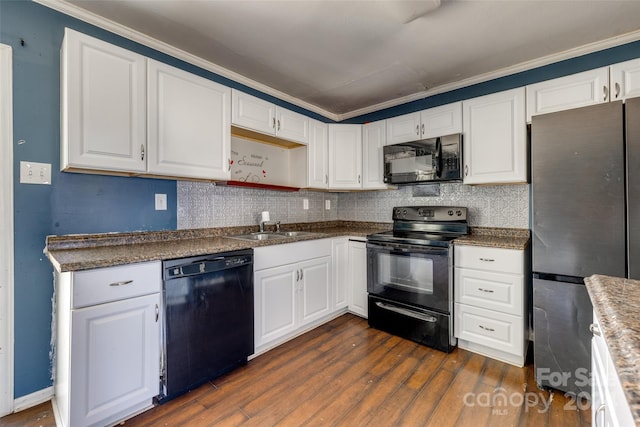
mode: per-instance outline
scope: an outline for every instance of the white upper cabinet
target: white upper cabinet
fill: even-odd
[[[309,142],[307,149],[308,187],[325,189],[329,187],[329,178],[328,163],[329,159],[328,150],[328,124],[311,119],[309,120],[310,136]]]
[[[309,141],[309,118],[303,115],[290,111],[258,98],[239,91],[234,89],[232,92],[232,113],[231,124],[268,135],[274,136],[306,145]]]
[[[428,109],[421,112],[421,125],[422,133],[421,137],[425,139],[457,133],[461,133],[463,128],[462,119],[462,101]]]
[[[363,170],[362,189],[383,189],[387,188],[383,181],[384,176],[383,155],[383,147],[386,141],[386,131],[385,120],[369,123],[362,126],[363,138],[362,142]]]
[[[609,101],[609,67],[604,67],[583,72],[526,86],[527,110],[527,122],[531,122],[532,115],[548,113],[596,104]]]
[[[208,179],[229,179],[231,89],[201,77],[156,61],[148,60],[148,172],[153,174]]]
[[[464,162],[464,184],[518,183],[527,181],[527,160],[525,110],[525,88],[518,88],[471,99],[463,102],[463,116],[464,140],[463,144]]]
[[[329,187],[332,189],[362,189],[362,125],[350,124],[329,124]]]
[[[640,58],[612,65],[610,68],[611,94],[611,100],[617,100],[640,96]]]
[[[387,134],[387,144],[395,144],[463,132],[462,131],[462,102],[458,102],[429,109],[392,118],[386,120]]]
[[[387,144],[394,144],[413,141],[420,139],[420,111],[408,114],[391,118],[386,120]]]
[[[76,168],[136,173],[146,171],[146,57],[66,28],[61,55],[62,77],[61,170]]]

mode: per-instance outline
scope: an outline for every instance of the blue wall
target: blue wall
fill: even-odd
[[[15,398],[38,391],[51,385],[49,352],[51,333],[52,267],[42,254],[47,234],[87,233],[142,230],[176,229],[176,185],[174,181],[53,172],[51,186],[19,184],[19,164],[20,160],[52,163],[54,171],[59,170],[59,103],[59,53],[64,27],[69,27],[260,97],[292,110],[323,121],[330,121],[323,117],[239,84],[26,0],[12,1],[0,0],[0,42],[12,46],[14,70],[14,134],[15,272]],[[640,56],[640,42],[638,42],[431,97],[349,120],[354,123],[377,120],[552,78],[622,61]],[[169,210],[157,211],[153,210],[154,193],[167,193]]]

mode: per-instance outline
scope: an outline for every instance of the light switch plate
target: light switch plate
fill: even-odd
[[[303,210],[308,210],[309,208],[309,200],[307,199],[303,199]]]
[[[40,163],[24,161],[20,161],[20,183],[31,184],[38,184],[51,185],[51,164],[45,163]]]
[[[167,210],[167,195],[165,194],[156,193],[155,196],[155,210]]]
[[[328,199],[326,200],[325,201],[325,210],[330,210],[331,208],[331,201],[332,200]]]

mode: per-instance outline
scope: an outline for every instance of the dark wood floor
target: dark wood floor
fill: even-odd
[[[342,425],[347,426],[501,426],[575,426],[590,425],[590,410],[584,402],[576,402],[558,392],[552,393],[538,389],[534,381],[532,365],[518,368],[459,349],[448,355],[368,327],[366,320],[350,315],[345,315],[252,360],[248,364],[189,393],[146,412],[124,423],[126,427],[151,426],[302,426]],[[0,419],[0,426],[55,426],[49,403]]]

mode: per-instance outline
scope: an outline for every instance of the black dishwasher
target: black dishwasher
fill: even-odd
[[[165,402],[245,363],[254,350],[253,277],[253,250],[249,249],[206,256],[163,261],[164,355],[159,402]]]

